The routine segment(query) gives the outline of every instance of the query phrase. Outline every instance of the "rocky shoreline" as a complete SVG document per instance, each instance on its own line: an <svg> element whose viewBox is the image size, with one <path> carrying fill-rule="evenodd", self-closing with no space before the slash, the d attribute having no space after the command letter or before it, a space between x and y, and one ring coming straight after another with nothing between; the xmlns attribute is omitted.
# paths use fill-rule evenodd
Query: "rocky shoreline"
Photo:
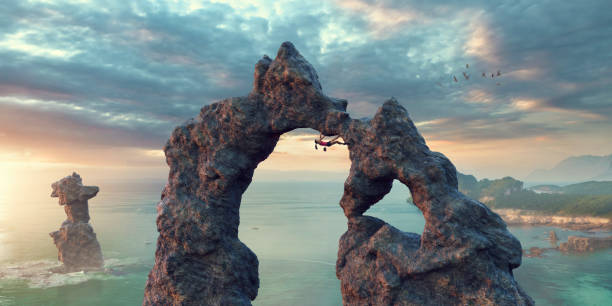
<svg viewBox="0 0 612 306"><path fill-rule="evenodd" d="M534 211L511 209L496 209L495 211L509 226L549 226L579 231L588 232L600 231L601 232L608 232L612 231L612 222L606 218L583 216L568 216L548 215L538 214ZM555 231L551 230L547 238L552 246L547 248L536 247L532 247L528 249L523 249L523 255L526 257L543 257L545 252L552 251L558 251L566 254L571 253L588 253L606 249L612 248L612 236L604 237L595 237L569 236L567 242L561 242L559 245L559 239Z"/></svg>
<svg viewBox="0 0 612 306"><path fill-rule="evenodd" d="M541 226L551 226L580 231L612 231L612 224L611 220L607 218L586 216L568 216L550 215L538 214L533 211L513 209L493 209L508 225L518 225Z"/></svg>
<svg viewBox="0 0 612 306"><path fill-rule="evenodd" d="M569 236L567 242L558 243L556 232L552 231L548 239L552 246L547 248L533 247L523 250L523 255L530 258L537 257L539 258L544 257L543 253L550 251L558 251L565 254L591 253L594 252L607 249L612 248L612 236L604 237L593 237L573 236Z"/></svg>
<svg viewBox="0 0 612 306"><path fill-rule="evenodd" d="M607 249L612 247L612 236L606 237L589 237L569 236L568 241L560 244L558 249L562 252L572 252L577 253L592 252L600 250Z"/></svg>

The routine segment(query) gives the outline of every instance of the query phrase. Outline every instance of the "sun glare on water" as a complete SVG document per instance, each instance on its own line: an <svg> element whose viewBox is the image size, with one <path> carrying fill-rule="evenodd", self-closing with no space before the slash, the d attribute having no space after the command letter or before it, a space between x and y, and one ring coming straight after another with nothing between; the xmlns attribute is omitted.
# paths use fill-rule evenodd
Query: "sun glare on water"
<svg viewBox="0 0 612 306"><path fill-rule="evenodd" d="M1 246L5 245L5 240L7 236L5 232L7 224L8 203L7 199L9 198L10 190L12 189L11 182L12 172L6 163L0 163L0 259L7 257L6 252L7 252L6 248Z"/></svg>
<svg viewBox="0 0 612 306"><path fill-rule="evenodd" d="M10 168L8 164L4 163L0 163L0 207L4 206L4 201L5 197L9 194L12 189L13 173L12 169ZM0 220L2 220L1 214L0 216Z"/></svg>

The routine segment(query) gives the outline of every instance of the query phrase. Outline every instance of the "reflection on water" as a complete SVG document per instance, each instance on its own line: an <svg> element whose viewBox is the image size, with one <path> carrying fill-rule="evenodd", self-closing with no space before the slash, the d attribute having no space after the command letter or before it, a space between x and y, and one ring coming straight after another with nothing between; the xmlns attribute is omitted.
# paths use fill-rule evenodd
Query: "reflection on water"
<svg viewBox="0 0 612 306"><path fill-rule="evenodd" d="M48 233L57 229L65 218L64 210L57 205L57 200L49 197L50 188L48 184L29 184L27 190L0 195L0 305L138 305L142 302L143 290L147 275L154 262L156 205L164 182L127 182L110 184L91 182L85 176L85 183L102 187L99 195L90 201L92 224L98 236L106 261L106 272L74 273L67 275L54 275L47 272L49 267L56 265L56 250ZM254 182L245 194L241 210L240 239L256 253L260 262L260 291L253 305L341 305L339 282L334 275L338 239L346 229L346 220L338 204L343 190L343 183ZM607 251L584 256L568 256L553 252L547 253L545 258L524 258L522 267L514 272L520 283L540 305L568 304L603 305L612 299L612 252ZM391 193L368 212L405 231L422 233L424 221L419 211L406 201L408 189L401 185L395 185ZM527 249L533 246L548 247L546 236L551 229L547 227L519 227L511 229ZM560 240L577 232L557 230Z"/></svg>

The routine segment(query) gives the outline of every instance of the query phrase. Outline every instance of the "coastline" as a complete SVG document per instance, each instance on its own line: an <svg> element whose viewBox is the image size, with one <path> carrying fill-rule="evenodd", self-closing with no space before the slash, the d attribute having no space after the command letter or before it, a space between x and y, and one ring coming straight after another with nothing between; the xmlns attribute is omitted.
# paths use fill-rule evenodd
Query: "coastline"
<svg viewBox="0 0 612 306"><path fill-rule="evenodd" d="M587 216L565 216L540 214L536 211L515 209L493 209L493 211L499 215L509 225L547 226L551 226L580 231L612 231L612 224L611 220L607 218Z"/></svg>

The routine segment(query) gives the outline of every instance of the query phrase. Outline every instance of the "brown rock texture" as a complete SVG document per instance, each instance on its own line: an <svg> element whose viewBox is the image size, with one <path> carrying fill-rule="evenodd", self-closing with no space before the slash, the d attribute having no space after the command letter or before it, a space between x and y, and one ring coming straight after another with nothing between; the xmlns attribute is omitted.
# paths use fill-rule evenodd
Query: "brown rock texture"
<svg viewBox="0 0 612 306"><path fill-rule="evenodd" d="M544 252L548 251L549 250L556 250L556 248L546 248L532 247L528 250L523 250L523 254L527 257L533 258L535 257L539 258L543 257Z"/></svg>
<svg viewBox="0 0 612 306"><path fill-rule="evenodd" d="M103 258L100 246L92 227L89 223L90 218L88 208L88 199L95 197L100 189L96 186L83 186L81 177L76 173L70 175L52 184L53 191L50 197L58 197L60 205L64 206L67 218L62 224L59 230L50 233L58 250L58 260L63 263L62 272L68 272L85 270L100 269L103 265Z"/></svg>
<svg viewBox="0 0 612 306"><path fill-rule="evenodd" d="M549 233L549 237L548 238L550 245L553 249L557 249L558 247L558 243L559 239L555 231L553 230L552 229Z"/></svg>
<svg viewBox="0 0 612 306"><path fill-rule="evenodd" d="M591 237L569 236L568 241L560 244L558 249L563 252L572 252L577 253L592 252L609 248L612 248L612 236L606 237Z"/></svg>
<svg viewBox="0 0 612 306"><path fill-rule="evenodd" d="M257 295L259 283L257 256L238 239L239 209L242 195L250 183L256 166L271 154L280 136L296 128L312 128L326 135L340 135L348 145L352 164L340 204L348 220L348 231L340 238L337 267L345 305L490 304L527 305L534 304L514 280L512 270L520 265L522 252L520 242L507 231L505 223L485 206L458 192L455 167L443 154L430 151L405 110L394 98L386 101L371 120L354 120L346 112L347 101L325 96L315 70L288 41L281 45L274 61L265 56L256 64L253 89L248 96L228 99L203 107L199 115L175 129L164 149L171 170L158 207L158 238L155 264L149 275L143 305L250 305ZM380 220L362 214L390 191L394 178L410 187L414 202L423 213L426 222L424 234L404 233Z"/></svg>
<svg viewBox="0 0 612 306"><path fill-rule="evenodd" d="M557 235L555 231L553 230L552 229L549 233L549 238L548 238L551 243L555 243L559 240Z"/></svg>

